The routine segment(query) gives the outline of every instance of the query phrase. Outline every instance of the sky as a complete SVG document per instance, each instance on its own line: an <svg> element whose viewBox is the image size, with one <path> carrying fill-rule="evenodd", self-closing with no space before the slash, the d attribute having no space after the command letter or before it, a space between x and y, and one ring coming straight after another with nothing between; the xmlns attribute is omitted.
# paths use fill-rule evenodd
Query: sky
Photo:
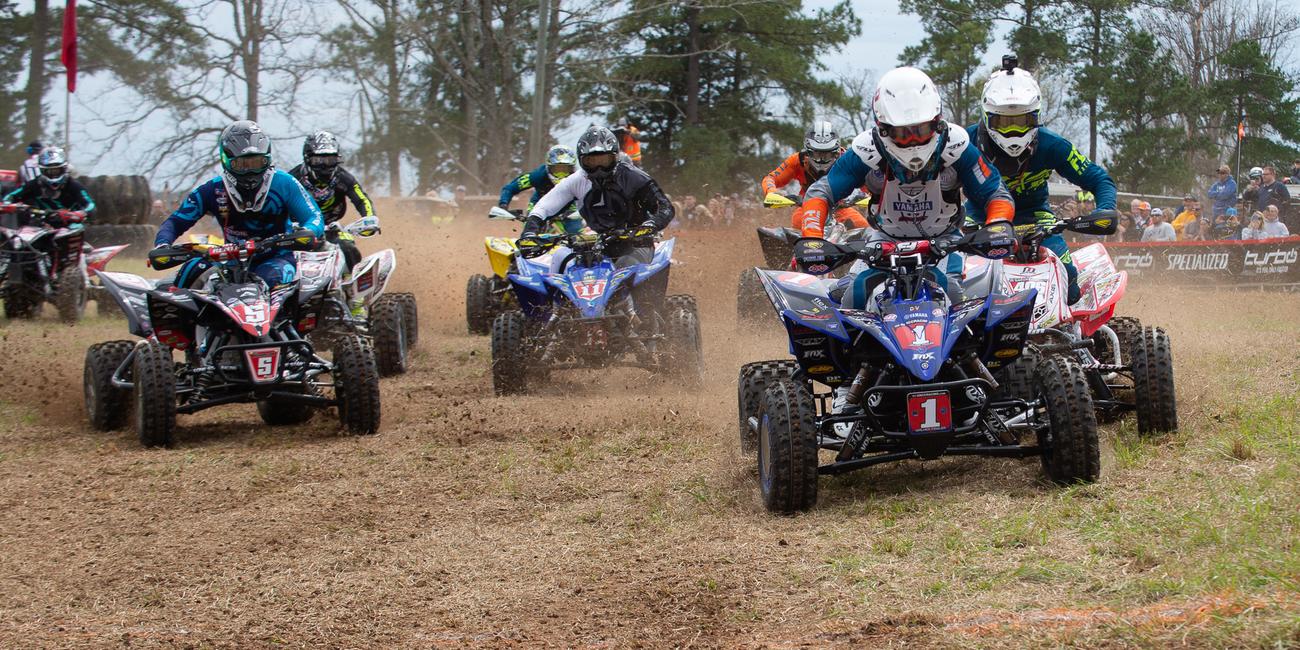
<svg viewBox="0 0 1300 650"><path fill-rule="evenodd" d="M71 159L81 174L128 174L136 172L142 162L150 159L150 134L171 126L164 117L152 119L132 137L110 151L97 142L111 134L100 117L130 112L136 99L128 89L120 88L106 75L84 76L80 78L71 106ZM852 4L863 25L862 33L843 48L826 52L823 59L828 77L857 73L869 68L878 75L896 65L903 48L921 41L924 33L916 17L900 13L897 0L852 0ZM299 115L312 115L313 124L291 124L285 115L262 115L263 126L272 134L302 134L320 128L337 131L346 146L359 144L354 136L360 129L349 106L339 105L337 88L330 88L326 79L316 79L300 96L308 110L299 109ZM59 81L45 99L51 116L51 131L62 133L64 100L63 83ZM577 118L567 127L552 134L561 142L574 140L590 120ZM295 163L298 153L296 140L280 142L276 164ZM805 7L810 10L834 5L834 0L806 0ZM1002 52L996 44L987 55L989 65L995 65ZM31 0L18 3L21 10L31 11Z"/></svg>

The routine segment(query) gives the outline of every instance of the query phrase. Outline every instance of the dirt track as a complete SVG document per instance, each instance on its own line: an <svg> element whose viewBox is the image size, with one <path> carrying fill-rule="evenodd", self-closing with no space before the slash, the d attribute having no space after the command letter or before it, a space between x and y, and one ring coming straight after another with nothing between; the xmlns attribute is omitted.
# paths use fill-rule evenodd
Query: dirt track
<svg viewBox="0 0 1300 650"><path fill-rule="evenodd" d="M383 384L384 426L378 437L342 438L331 416L276 431L263 426L252 407L231 407L182 418L177 449L143 450L128 432L92 433L84 423L80 387L82 354L91 341L126 337L120 322L94 319L72 329L49 320L0 326L0 647L144 646L335 647L505 645L705 646L886 643L931 645L1084 644L1126 630L1137 645L1191 629L1193 644L1300 638L1293 607L1300 589L1300 499L1292 479L1289 493L1256 495L1269 509L1261 524L1275 554L1253 557L1262 579L1204 577L1243 552L1231 539L1174 549L1156 548L1164 511L1198 512L1227 530L1253 516L1252 506L1217 500L1219 490L1252 489L1263 476L1295 479L1295 395L1300 382L1300 296L1136 288L1121 311L1167 327L1175 342L1182 434L1140 441L1124 428L1108 430L1102 480L1094 487L1065 491L1043 485L1036 461L961 459L878 468L823 483L819 508L804 517L774 518L761 511L750 462L735 450L735 374L743 361L784 356L780 335L734 337L734 280L741 266L759 261L751 230L682 237L672 285L700 298L709 371L704 389L689 392L634 371L564 374L538 395L511 400L491 397L487 339L464 334L464 279L487 268L480 237L501 228L464 222L445 226L390 220L379 244L398 248L397 289L417 293L423 339L411 374ZM1224 634L1190 620L1153 626L1150 636L1131 636L1123 611L1212 596L1265 602L1246 613L1226 607L1234 626ZM1222 460L1198 440L1229 440L1261 414L1232 406L1279 402L1280 447L1273 438L1249 439L1251 457ZM1056 607L1113 610L1118 618L1027 631L981 623ZM1207 479L1190 482L1188 466Z"/></svg>

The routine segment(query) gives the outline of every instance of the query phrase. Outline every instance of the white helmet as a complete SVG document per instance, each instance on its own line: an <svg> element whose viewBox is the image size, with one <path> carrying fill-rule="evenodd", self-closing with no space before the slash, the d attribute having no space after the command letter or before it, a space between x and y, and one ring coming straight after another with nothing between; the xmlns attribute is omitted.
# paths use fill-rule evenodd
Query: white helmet
<svg viewBox="0 0 1300 650"><path fill-rule="evenodd" d="M806 132L802 151L806 163L811 170L819 175L825 175L843 150L837 132L829 121L818 121Z"/></svg>
<svg viewBox="0 0 1300 650"><path fill-rule="evenodd" d="M1012 157L1019 157L1029 151L1036 139L1039 123L1041 100L1039 85L1029 73L1021 69L1012 68L994 73L985 86L983 93L984 126L994 143Z"/></svg>
<svg viewBox="0 0 1300 650"><path fill-rule="evenodd" d="M1248 178L1253 179L1257 179L1262 178L1263 173L1263 169L1260 167L1252 167L1248 173Z"/></svg>
<svg viewBox="0 0 1300 650"><path fill-rule="evenodd" d="M878 134L889 156L912 173L920 172L930 163L938 148L940 139L937 135L942 125L941 99L933 81L921 70L911 67L899 67L885 74L880 80L872 104Z"/></svg>

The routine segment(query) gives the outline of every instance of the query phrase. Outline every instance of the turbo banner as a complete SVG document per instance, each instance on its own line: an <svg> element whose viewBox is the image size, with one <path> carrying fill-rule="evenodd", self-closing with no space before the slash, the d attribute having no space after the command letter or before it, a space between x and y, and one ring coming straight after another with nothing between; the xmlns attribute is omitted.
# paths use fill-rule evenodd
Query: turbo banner
<svg viewBox="0 0 1300 650"><path fill-rule="evenodd" d="M1170 283L1241 285L1300 285L1300 235L1277 239L1238 241L1200 241L1148 243L1123 242L1119 243L1106 242L1105 246L1118 269L1126 271L1135 280L1151 279ZM1082 248L1086 241L1070 246Z"/></svg>

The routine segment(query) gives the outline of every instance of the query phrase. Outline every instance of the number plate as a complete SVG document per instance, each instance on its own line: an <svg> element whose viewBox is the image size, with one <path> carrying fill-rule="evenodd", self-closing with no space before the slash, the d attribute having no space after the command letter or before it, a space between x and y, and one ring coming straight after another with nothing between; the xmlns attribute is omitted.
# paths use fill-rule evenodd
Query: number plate
<svg viewBox="0 0 1300 650"><path fill-rule="evenodd" d="M927 433L947 431L952 430L952 412L950 396L947 391L930 391L932 392L910 393L907 398L908 424L911 433Z"/></svg>
<svg viewBox="0 0 1300 650"><path fill-rule="evenodd" d="M280 348L266 348L264 349L245 350L244 354L249 367L253 382L258 384L278 381L280 357Z"/></svg>

